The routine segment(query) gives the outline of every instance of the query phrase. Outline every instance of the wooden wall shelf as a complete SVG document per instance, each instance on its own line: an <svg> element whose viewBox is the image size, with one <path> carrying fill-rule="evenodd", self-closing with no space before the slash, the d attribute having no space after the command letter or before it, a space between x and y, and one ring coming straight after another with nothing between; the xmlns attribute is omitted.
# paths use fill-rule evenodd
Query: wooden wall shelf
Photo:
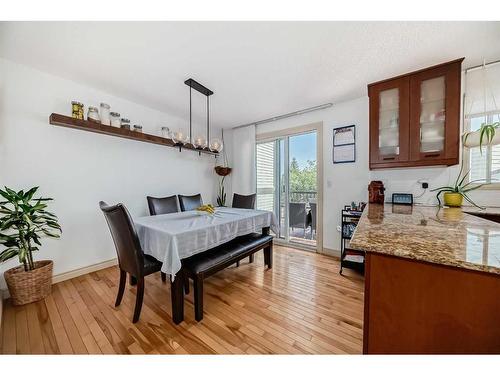
<svg viewBox="0 0 500 375"><path fill-rule="evenodd" d="M183 148L184 149L206 154L212 155L216 157L220 153L211 151L207 148L203 149L197 149L191 144L182 145L182 146L176 144L170 139L145 133L104 125L90 121L75 119L69 116L53 113L49 116L49 123L52 125L60 126L68 128L81 130L129 139L132 140L146 142L166 146L178 148L180 152Z"/></svg>

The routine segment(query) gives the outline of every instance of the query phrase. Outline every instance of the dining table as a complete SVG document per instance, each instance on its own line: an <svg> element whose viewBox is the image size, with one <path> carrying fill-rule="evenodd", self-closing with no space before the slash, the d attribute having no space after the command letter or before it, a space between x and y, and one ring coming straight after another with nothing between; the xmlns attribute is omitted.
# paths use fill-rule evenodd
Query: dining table
<svg viewBox="0 0 500 375"><path fill-rule="evenodd" d="M238 237L257 232L268 234L270 229L277 234L279 230L274 213L264 210L218 207L213 214L203 211L196 210L140 217L134 218L134 225L144 253L153 257L162 263L161 271L170 275L172 315L173 322L178 324L184 320L184 279L182 275L182 260L211 249Z"/></svg>

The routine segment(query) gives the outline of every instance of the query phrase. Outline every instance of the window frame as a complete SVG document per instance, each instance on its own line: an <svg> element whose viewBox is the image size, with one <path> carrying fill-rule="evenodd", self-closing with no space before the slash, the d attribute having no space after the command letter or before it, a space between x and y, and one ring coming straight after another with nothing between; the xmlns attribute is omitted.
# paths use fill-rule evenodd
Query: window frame
<svg viewBox="0 0 500 375"><path fill-rule="evenodd" d="M479 117L486 117L488 123L494 122L494 118L500 117L500 111L489 111L487 112L483 112L466 115L464 119L464 127L467 133L470 131L471 121L469 119ZM492 152L492 145L486 145L487 153L488 157L486 163L486 179L491 181L491 174ZM478 190L500 190L500 181L496 182L491 182L479 188ZM472 148L463 149L464 154L463 163L470 169L471 154ZM480 183L476 183L469 185L472 187L480 185ZM468 181L472 180L470 175L469 175Z"/></svg>

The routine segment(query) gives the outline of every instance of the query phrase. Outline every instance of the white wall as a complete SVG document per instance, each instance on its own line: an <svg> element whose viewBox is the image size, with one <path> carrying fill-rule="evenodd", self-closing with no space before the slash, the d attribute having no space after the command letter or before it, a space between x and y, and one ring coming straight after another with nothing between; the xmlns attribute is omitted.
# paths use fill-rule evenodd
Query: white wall
<svg viewBox="0 0 500 375"><path fill-rule="evenodd" d="M133 217L148 214L145 195L162 196L180 193L187 194L200 192L206 202L215 202L216 190L216 179L213 170L215 159L210 156L184 151L180 154L177 149L49 125L48 118L51 112L66 114L71 113L70 100L77 99L88 105L98 105L102 100L135 123L142 124L145 132L158 134L160 126L167 125L174 129L181 126L187 127L187 121L124 100L71 81L65 80L0 58L0 185L18 189L40 186L41 195L56 199L49 208L59 216L63 231L61 240L45 240L42 251L36 254L37 259L54 259L56 274L95 264L115 257L115 250L103 216L98 207L98 202L103 199L109 203L124 202ZM0 273L17 264L15 259L0 265ZM0 289L5 287L3 276L0 280ZM214 130L213 134L221 133Z"/></svg>
<svg viewBox="0 0 500 375"><path fill-rule="evenodd" d="M446 184L453 183L459 170L459 166L446 167L391 169L376 171L370 171L368 161L369 113L368 96L349 101L335 104L332 108L258 126L256 133L258 134L290 128L321 121L323 122L323 157L324 183L323 244L324 248L338 250L340 246L340 233L336 230L340 223L340 211L343 206L353 201L368 201L367 186L371 180L382 180L386 188L386 200L390 200L392 192L409 192L419 197L423 192L418 181L425 181L429 183L429 190ZM333 164L332 157L333 128L352 124L356 125L356 163ZM500 206L500 191L483 190L470 192L470 196L479 204L491 206ZM428 191L415 201L426 204L437 204L434 193Z"/></svg>

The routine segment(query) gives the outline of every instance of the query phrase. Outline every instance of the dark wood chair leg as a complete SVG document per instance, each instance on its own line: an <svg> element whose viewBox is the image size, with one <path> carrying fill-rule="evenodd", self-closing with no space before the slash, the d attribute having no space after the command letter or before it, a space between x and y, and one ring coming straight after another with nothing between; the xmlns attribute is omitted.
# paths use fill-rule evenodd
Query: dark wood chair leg
<svg viewBox="0 0 500 375"><path fill-rule="evenodd" d="M240 266L240 262L238 260L236 263L236 267L239 267Z"/></svg>
<svg viewBox="0 0 500 375"><path fill-rule="evenodd" d="M272 241L271 243L268 247L264 248L264 257L265 265L270 269L272 268L273 258L273 246Z"/></svg>
<svg viewBox="0 0 500 375"><path fill-rule="evenodd" d="M203 278L199 276L197 276L194 280L194 296L195 314L195 318L198 322L202 320L203 318Z"/></svg>
<svg viewBox="0 0 500 375"><path fill-rule="evenodd" d="M181 323L184 319L184 296L183 292L184 278L183 272L181 269L175 276L174 281L171 280L171 295L172 315L173 323L177 324Z"/></svg>
<svg viewBox="0 0 500 375"><path fill-rule="evenodd" d="M130 276L130 281L129 281L131 286L137 285L137 278L131 275Z"/></svg>
<svg viewBox="0 0 500 375"><path fill-rule="evenodd" d="M136 323L139 319L142 307L144 292L144 278L142 277L137 280L137 288L136 301L133 319L132 323Z"/></svg>
<svg viewBox="0 0 500 375"><path fill-rule="evenodd" d="M119 306L122 300L122 299L124 292L126 281L126 272L122 270L120 270L120 274L119 287L117 296L115 304L115 307Z"/></svg>
<svg viewBox="0 0 500 375"><path fill-rule="evenodd" d="M189 277L186 275L184 278L184 291L186 295L190 293Z"/></svg>
<svg viewBox="0 0 500 375"><path fill-rule="evenodd" d="M249 263L253 263L254 261L254 254L253 254L249 256Z"/></svg>
<svg viewBox="0 0 500 375"><path fill-rule="evenodd" d="M161 273L161 278L162 282L166 282L166 273L162 272Z"/></svg>

